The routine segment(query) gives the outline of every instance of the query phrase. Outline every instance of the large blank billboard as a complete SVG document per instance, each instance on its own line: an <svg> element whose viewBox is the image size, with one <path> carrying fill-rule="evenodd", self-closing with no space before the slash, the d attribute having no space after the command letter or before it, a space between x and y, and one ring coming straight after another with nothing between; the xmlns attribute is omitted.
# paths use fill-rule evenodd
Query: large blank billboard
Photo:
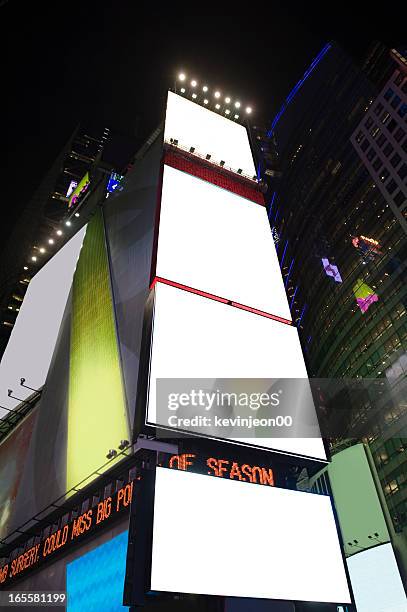
<svg viewBox="0 0 407 612"><path fill-rule="evenodd" d="M86 230L85 226L59 250L31 280L0 364L0 405L13 410L19 403L7 395L8 388L14 390L14 395L25 400L33 391L20 386L20 379L24 377L28 386L38 389L44 385L52 357L72 282L73 276ZM6 413L0 407L0 417Z"/></svg>
<svg viewBox="0 0 407 612"><path fill-rule="evenodd" d="M218 379L308 379L296 328L280 322L230 306L226 304L161 283L156 283L150 352L150 369L147 423L157 424L156 388L157 379L213 379L214 383ZM320 437L296 438L279 437L279 438L250 439L251 444L326 460L324 446ZM240 442L249 442L239 438Z"/></svg>
<svg viewBox="0 0 407 612"><path fill-rule="evenodd" d="M240 196L168 166L164 166L156 271L156 275L287 319L291 317L277 256L269 225L265 208Z"/></svg>
<svg viewBox="0 0 407 612"><path fill-rule="evenodd" d="M406 612L406 596L403 586L393 550L392 545L388 543L355 554L347 559L350 578L358 612Z"/></svg>
<svg viewBox="0 0 407 612"><path fill-rule="evenodd" d="M151 581L151 590L212 595L339 603L347 603L351 601L332 508L329 497L302 492L237 482L214 477L157 467L155 489Z"/></svg>
<svg viewBox="0 0 407 612"><path fill-rule="evenodd" d="M179 145L185 148L195 147L197 153L204 155L210 154L215 162L224 161L226 166L236 171L240 168L243 172L251 177L256 174L253 158L246 128L241 125L172 92L168 92L164 137L167 142L172 138L178 140Z"/></svg>

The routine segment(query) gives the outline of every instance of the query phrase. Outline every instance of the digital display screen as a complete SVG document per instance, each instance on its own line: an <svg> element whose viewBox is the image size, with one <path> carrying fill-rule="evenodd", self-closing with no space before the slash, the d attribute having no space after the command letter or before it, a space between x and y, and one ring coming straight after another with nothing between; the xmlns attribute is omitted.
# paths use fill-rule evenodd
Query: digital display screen
<svg viewBox="0 0 407 612"><path fill-rule="evenodd" d="M392 545L388 543L356 553L347 559L347 563L356 605L358 612L406 612L406 597L393 550Z"/></svg>
<svg viewBox="0 0 407 612"><path fill-rule="evenodd" d="M160 216L156 275L290 320L291 316L278 260L265 208L240 196L166 165L164 171Z"/></svg>
<svg viewBox="0 0 407 612"><path fill-rule="evenodd" d="M325 496L271 487L266 487L165 468L156 468L151 579L151 589L158 591L319 602L350 603L350 595L330 498Z"/></svg>
<svg viewBox="0 0 407 612"><path fill-rule="evenodd" d="M124 532L69 563L66 568L66 586L68 601L67 612L81 612L85 610L102 610L106 612L123 612L129 609L122 605L128 538L128 531Z"/></svg>
<svg viewBox="0 0 407 612"><path fill-rule="evenodd" d="M181 147L186 148L194 147L197 153L205 156L211 154L211 161L217 162L224 161L226 166L236 170L240 169L252 178L256 173L247 132L245 127L226 118L172 92L168 92L164 137L165 141L176 139Z"/></svg>
<svg viewBox="0 0 407 612"><path fill-rule="evenodd" d="M248 379L252 378L277 379L291 378L308 379L296 328L286 324L227 305L211 299L161 283L156 283L150 356L150 372L147 422L157 424L156 393L157 379L169 378L178 379ZM320 437L296 438L280 437L276 438L254 438L237 441L326 460L324 446Z"/></svg>
<svg viewBox="0 0 407 612"><path fill-rule="evenodd" d="M7 390L12 389L17 397L25 399L32 394L31 390L20 386L20 379L24 377L28 386L38 389L44 385L52 357L72 282L73 277L86 229L86 225L64 245L31 280L0 364L0 405L13 410L18 404L17 400L8 397ZM0 407L0 418L6 414Z"/></svg>

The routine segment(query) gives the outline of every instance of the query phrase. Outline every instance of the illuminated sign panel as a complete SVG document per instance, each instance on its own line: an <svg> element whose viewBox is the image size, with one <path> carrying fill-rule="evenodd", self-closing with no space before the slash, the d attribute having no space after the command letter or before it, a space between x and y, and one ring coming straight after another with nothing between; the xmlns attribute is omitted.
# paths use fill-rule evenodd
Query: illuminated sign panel
<svg viewBox="0 0 407 612"><path fill-rule="evenodd" d="M226 304L157 282L155 289L154 317L150 352L151 356L147 421L152 424L157 424L156 395L156 380L163 378L183 379L196 378L214 379L223 378L239 379L246 378L282 379L287 378L308 379L296 328L234 307ZM252 438L238 441L326 460L326 456L322 440L318 438Z"/></svg>
<svg viewBox="0 0 407 612"><path fill-rule="evenodd" d="M156 275L290 320L291 316L265 208L244 198L168 166L164 166L156 271Z"/></svg>
<svg viewBox="0 0 407 612"><path fill-rule="evenodd" d="M86 230L86 225L34 276L29 285L10 338L0 364L0 405L10 409L15 408L18 403L7 395L7 389L13 389L16 396L25 399L33 392L20 386L20 378L24 377L31 388L38 389L43 386L47 375L71 286L75 268ZM0 408L0 418L5 412Z"/></svg>
<svg viewBox="0 0 407 612"><path fill-rule="evenodd" d="M346 603L351 601L331 504L329 497L266 486L257 486L175 470L156 468L151 581L151 590L172 592L303 601ZM221 509L221 515L214 515L214 509Z"/></svg>
<svg viewBox="0 0 407 612"><path fill-rule="evenodd" d="M90 182L89 173L87 172L82 178L79 183L71 194L69 198L69 202L68 207L70 207L76 204L82 194L88 189Z"/></svg>
<svg viewBox="0 0 407 612"><path fill-rule="evenodd" d="M164 139L169 142L171 138L178 140L179 145L185 148L194 147L198 153L205 155L210 154L215 162L224 161L226 166L230 167L236 170L240 169L252 178L256 173L246 128L228 119L170 91L168 95Z"/></svg>
<svg viewBox="0 0 407 612"><path fill-rule="evenodd" d="M406 596L391 543L378 546L355 554L348 558L347 562L353 591L358 612L406 612Z"/></svg>

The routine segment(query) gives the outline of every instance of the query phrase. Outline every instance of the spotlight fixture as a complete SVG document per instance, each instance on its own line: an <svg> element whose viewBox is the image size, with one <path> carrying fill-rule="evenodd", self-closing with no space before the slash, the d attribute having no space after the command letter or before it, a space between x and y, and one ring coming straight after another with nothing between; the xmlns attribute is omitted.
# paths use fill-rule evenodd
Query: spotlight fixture
<svg viewBox="0 0 407 612"><path fill-rule="evenodd" d="M226 97L225 99L225 103L229 104L231 101L230 97Z"/></svg>
<svg viewBox="0 0 407 612"><path fill-rule="evenodd" d="M235 107L238 108L240 108L241 105L239 101L236 101L235 103Z"/></svg>
<svg viewBox="0 0 407 612"><path fill-rule="evenodd" d="M37 257L36 256L32 256L31 259L32 261L36 262L37 261Z"/></svg>
<svg viewBox="0 0 407 612"><path fill-rule="evenodd" d="M228 109L226 109L225 112L226 115L229 115L230 114L230 110Z"/></svg>
<svg viewBox="0 0 407 612"><path fill-rule="evenodd" d="M71 226L71 222L72 221L68 220L66 221L65 222L66 227L67 226Z"/></svg>
<svg viewBox="0 0 407 612"><path fill-rule="evenodd" d="M24 266L24 270L27 271L28 269L28 267L26 266Z"/></svg>
<svg viewBox="0 0 407 612"><path fill-rule="evenodd" d="M45 248L41 247L40 249L39 247L39 252L42 254L46 253L45 252Z"/></svg>
<svg viewBox="0 0 407 612"><path fill-rule="evenodd" d="M196 99L197 98L197 94L195 93L193 93L192 96L193 99Z"/></svg>
<svg viewBox="0 0 407 612"><path fill-rule="evenodd" d="M204 91L202 92L207 92L208 91L208 87L206 86L207 85L203 86L202 90Z"/></svg>
<svg viewBox="0 0 407 612"><path fill-rule="evenodd" d="M216 109L220 109L220 104L216 104L215 107Z"/></svg>
<svg viewBox="0 0 407 612"><path fill-rule="evenodd" d="M192 80L191 82L191 86L194 87L196 87L197 83L196 80Z"/></svg>
<svg viewBox="0 0 407 612"><path fill-rule="evenodd" d="M219 91L216 91L214 94L215 98L218 98L216 99L220 98L221 94Z"/></svg>
<svg viewBox="0 0 407 612"><path fill-rule="evenodd" d="M206 160L210 160L211 158L211 154L206 154Z"/></svg>
<svg viewBox="0 0 407 612"><path fill-rule="evenodd" d="M236 120L239 119L239 115L237 114L235 114L234 117Z"/></svg>
<svg viewBox="0 0 407 612"><path fill-rule="evenodd" d="M242 170L240 167L237 171L238 174L242 174Z"/></svg>
<svg viewBox="0 0 407 612"><path fill-rule="evenodd" d="M249 114L253 113L252 112L252 108L251 107L247 107L246 109L246 113Z"/></svg>
<svg viewBox="0 0 407 612"><path fill-rule="evenodd" d="M195 147L191 146L189 150L190 153L194 153L195 151Z"/></svg>
<svg viewBox="0 0 407 612"><path fill-rule="evenodd" d="M178 77L180 81L184 81L186 77L184 73L180 73Z"/></svg>
<svg viewBox="0 0 407 612"><path fill-rule="evenodd" d="M121 450L123 450L129 446L129 441L125 439L123 439L122 441L121 439L119 446L117 447Z"/></svg>
<svg viewBox="0 0 407 612"><path fill-rule="evenodd" d="M114 449L110 449L106 455L106 458L109 460L113 459L116 455L117 457L117 451Z"/></svg>
<svg viewBox="0 0 407 612"><path fill-rule="evenodd" d="M79 212L75 212L74 216L77 217L81 216L80 215L80 213Z"/></svg>
<svg viewBox="0 0 407 612"><path fill-rule="evenodd" d="M225 165L225 161L223 160L220 161L220 166L223 167Z"/></svg>
<svg viewBox="0 0 407 612"><path fill-rule="evenodd" d="M185 91L185 88L182 88L180 89L181 93L185 93L186 89Z"/></svg>
<svg viewBox="0 0 407 612"><path fill-rule="evenodd" d="M204 99L204 101L203 101L206 106L208 103L208 99Z"/></svg>
<svg viewBox="0 0 407 612"><path fill-rule="evenodd" d="M56 234L59 236L63 235L63 232L60 230L58 230L57 229Z"/></svg>
<svg viewBox="0 0 407 612"><path fill-rule="evenodd" d="M53 243L54 245L54 241L51 237L48 241L48 243L52 245Z"/></svg>

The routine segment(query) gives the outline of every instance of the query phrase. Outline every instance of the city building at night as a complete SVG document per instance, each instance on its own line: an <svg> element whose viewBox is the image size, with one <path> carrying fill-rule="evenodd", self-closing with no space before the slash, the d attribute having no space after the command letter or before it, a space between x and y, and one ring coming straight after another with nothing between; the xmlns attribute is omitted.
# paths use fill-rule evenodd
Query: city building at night
<svg viewBox="0 0 407 612"><path fill-rule="evenodd" d="M372 57L362 69L356 66L337 44L333 43L325 46L301 80L288 96L265 138L278 161L278 177L269 169L268 209L271 227L278 239L277 250L293 318L297 325L310 375L320 379L352 382L364 386L360 394L344 393L339 406L342 410L339 426L331 433L333 453L361 440L369 445L394 533L393 544L406 570L407 564L407 408L406 404L407 296L406 260L407 256L406 215L407 197L406 174L407 129L406 118L406 60L401 52L387 50L394 69L389 72L387 62L375 63ZM371 395L374 385L381 385L383 395ZM345 417L346 409L352 410L352 420Z"/></svg>
<svg viewBox="0 0 407 612"><path fill-rule="evenodd" d="M276 250L280 243L270 230L264 193L267 184L259 177L248 128L251 106L180 74L175 89L168 92L164 119L136 155L124 176L107 172L93 188L82 177L67 197L70 238L31 279L0 365L0 466L3 486L0 492L0 589L9 592L54 590L67 594L69 610L116 610L143 605L146 609L233 612L241 610L354 612L355 606L340 533L330 490L312 490L313 481L330 460L320 431L297 327ZM290 433L276 433L284 424Z"/></svg>

